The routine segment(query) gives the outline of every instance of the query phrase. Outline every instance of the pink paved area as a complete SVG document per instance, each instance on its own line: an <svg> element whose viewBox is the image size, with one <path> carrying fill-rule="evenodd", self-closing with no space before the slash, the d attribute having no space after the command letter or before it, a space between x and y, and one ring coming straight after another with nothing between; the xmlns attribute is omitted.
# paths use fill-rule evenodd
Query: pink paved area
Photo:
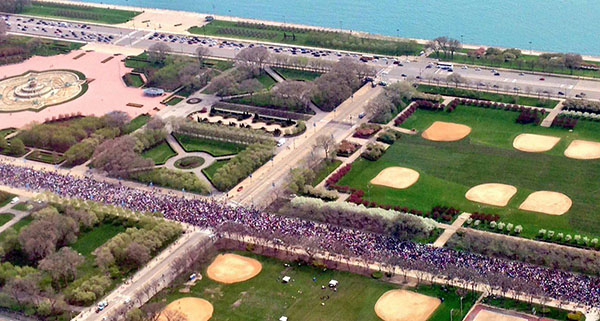
<svg viewBox="0 0 600 321"><path fill-rule="evenodd" d="M93 80L89 85L87 92L82 96L72 101L59 105L48 107L39 112L27 111L8 113L0 113L0 129L10 127L21 127L33 121L43 122L48 118L62 114L68 114L80 112L84 115L93 115L100 116L115 110L126 111L132 118L144 113L155 114L154 107L165 108L160 103L165 97L145 97L141 89L127 87L121 77L132 69L125 67L123 62L124 56L117 56L105 63L100 63L112 55L94 52L88 52L83 56L77 59L72 59L86 51L73 51L68 54L49 57L34 57L22 63L4 66L0 66L0 78L8 77L22 74L30 70L42 71L52 69L69 69L78 71L83 73L89 81ZM131 107L125 106L129 103L142 104L142 108Z"/></svg>
<svg viewBox="0 0 600 321"><path fill-rule="evenodd" d="M498 313L504 314L505 315L512 316L525 319L529 321L554 321L556 320L546 318L531 316L533 315L525 314L514 311L505 310L481 304L477 304L472 310L465 318L463 321L474 321L479 313L484 310L491 311Z"/></svg>

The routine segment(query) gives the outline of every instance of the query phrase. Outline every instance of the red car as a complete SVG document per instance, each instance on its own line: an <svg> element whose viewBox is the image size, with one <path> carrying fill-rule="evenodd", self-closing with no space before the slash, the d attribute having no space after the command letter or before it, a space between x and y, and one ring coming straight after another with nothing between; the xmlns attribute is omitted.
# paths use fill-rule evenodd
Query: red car
<svg viewBox="0 0 600 321"><path fill-rule="evenodd" d="M237 192L241 192L243 190L243 186L240 186L237 190Z"/></svg>
<svg viewBox="0 0 600 321"><path fill-rule="evenodd" d="M546 79L542 77L543 78L539 78L540 81L544 81Z"/></svg>

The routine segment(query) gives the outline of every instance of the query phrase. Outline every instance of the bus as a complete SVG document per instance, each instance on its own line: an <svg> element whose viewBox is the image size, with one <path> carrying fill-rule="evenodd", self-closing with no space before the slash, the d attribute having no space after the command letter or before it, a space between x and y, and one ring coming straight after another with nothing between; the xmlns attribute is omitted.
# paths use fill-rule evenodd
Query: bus
<svg viewBox="0 0 600 321"><path fill-rule="evenodd" d="M374 60L374 56L368 55L365 55L361 56L360 60L364 62L366 62Z"/></svg>
<svg viewBox="0 0 600 321"><path fill-rule="evenodd" d="M453 65L452 63L442 62L437 62L437 67L445 70L452 69L453 69Z"/></svg>

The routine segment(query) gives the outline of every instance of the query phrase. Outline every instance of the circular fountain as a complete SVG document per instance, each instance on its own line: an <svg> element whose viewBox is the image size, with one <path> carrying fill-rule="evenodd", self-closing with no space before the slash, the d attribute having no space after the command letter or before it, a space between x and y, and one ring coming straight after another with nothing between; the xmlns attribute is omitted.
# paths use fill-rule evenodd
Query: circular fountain
<svg viewBox="0 0 600 321"><path fill-rule="evenodd" d="M51 92L52 88L41 83L39 83L34 79L30 79L28 83L16 87L14 91L15 97L25 99L29 99L38 98L43 96Z"/></svg>

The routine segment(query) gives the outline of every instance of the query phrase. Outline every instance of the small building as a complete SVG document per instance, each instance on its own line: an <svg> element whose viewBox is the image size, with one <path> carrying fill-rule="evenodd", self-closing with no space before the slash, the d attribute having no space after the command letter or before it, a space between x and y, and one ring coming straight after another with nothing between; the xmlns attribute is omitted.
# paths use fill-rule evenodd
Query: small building
<svg viewBox="0 0 600 321"><path fill-rule="evenodd" d="M291 279L289 276L285 276L282 278L282 282L285 283L289 283Z"/></svg>
<svg viewBox="0 0 600 321"><path fill-rule="evenodd" d="M329 284L329 288L330 287L332 288L337 287L338 283L338 281L336 280L330 280Z"/></svg>
<svg viewBox="0 0 600 321"><path fill-rule="evenodd" d="M468 52L468 55L472 57L476 57L479 58L486 54L486 49L483 47L478 48L480 49L473 50Z"/></svg>

